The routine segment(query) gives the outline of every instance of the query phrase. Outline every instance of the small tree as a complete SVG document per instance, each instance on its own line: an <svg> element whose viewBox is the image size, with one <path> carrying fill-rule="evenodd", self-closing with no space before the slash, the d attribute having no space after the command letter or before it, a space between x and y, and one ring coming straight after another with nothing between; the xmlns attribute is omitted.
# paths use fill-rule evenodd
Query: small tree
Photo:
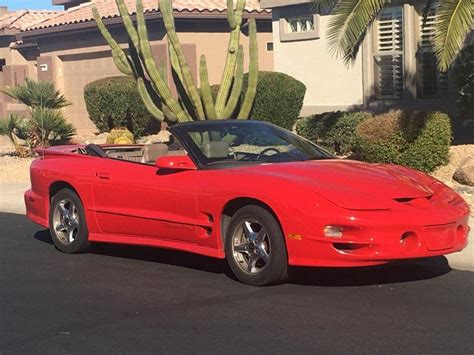
<svg viewBox="0 0 474 355"><path fill-rule="evenodd" d="M18 155L22 156L31 154L33 149L40 145L48 146L67 143L77 131L71 124L67 122L61 109L69 104L65 98L59 91L55 89L53 83L45 81L35 81L27 79L21 84L12 88L7 87L0 90L1 92L27 106L29 117L23 117L19 115L9 115L9 117L0 121L0 134L8 137L12 143ZM27 147L23 146L18 142L22 140L26 143Z"/></svg>

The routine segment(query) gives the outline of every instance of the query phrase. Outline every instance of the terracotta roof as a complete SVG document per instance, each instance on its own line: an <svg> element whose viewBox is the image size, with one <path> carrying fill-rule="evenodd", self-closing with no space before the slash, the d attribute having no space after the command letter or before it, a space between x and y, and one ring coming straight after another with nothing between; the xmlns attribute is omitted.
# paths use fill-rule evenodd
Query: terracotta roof
<svg viewBox="0 0 474 355"><path fill-rule="evenodd" d="M93 21L92 8L94 4L104 19L118 17L119 13L114 0L96 0L84 3L61 12L51 18L42 21L28 27L27 30L31 30L78 23ZM186 13L194 13L211 12L224 13L226 10L226 0L173 0L173 7L175 12ZM262 9L259 4L259 0L247 0L246 9L247 13L261 13L268 14L272 12L267 9ZM143 0L143 5L145 12L157 12L157 4L158 0ZM135 8L136 0L124 0L132 15L135 13Z"/></svg>
<svg viewBox="0 0 474 355"><path fill-rule="evenodd" d="M36 10L18 10L20 11L11 12L4 14L0 16L0 30L5 29L10 29L23 30L27 28L52 17L58 14L58 11Z"/></svg>

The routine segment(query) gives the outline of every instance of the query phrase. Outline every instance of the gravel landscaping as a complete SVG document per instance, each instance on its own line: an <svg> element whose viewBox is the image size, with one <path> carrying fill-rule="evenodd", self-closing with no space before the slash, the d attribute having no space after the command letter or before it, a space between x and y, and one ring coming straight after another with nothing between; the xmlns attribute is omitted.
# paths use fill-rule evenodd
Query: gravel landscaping
<svg viewBox="0 0 474 355"><path fill-rule="evenodd" d="M468 203L471 207L471 215L474 216L474 187L469 187L458 183L452 179L453 173L462 161L467 157L474 157L474 144L464 145L452 146L450 152L450 161L448 165L438 168L432 175L457 191ZM0 142L0 183L25 182L29 182L29 166L34 158L21 158L14 156L12 147L3 139ZM103 143L97 141L93 143ZM142 140L147 142L147 139Z"/></svg>

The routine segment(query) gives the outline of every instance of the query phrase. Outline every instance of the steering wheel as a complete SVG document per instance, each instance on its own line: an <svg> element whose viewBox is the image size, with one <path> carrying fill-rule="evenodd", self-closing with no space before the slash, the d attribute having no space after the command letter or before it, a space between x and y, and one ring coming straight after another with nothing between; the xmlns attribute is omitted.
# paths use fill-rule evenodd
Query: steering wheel
<svg viewBox="0 0 474 355"><path fill-rule="evenodd" d="M265 156L265 153L272 151L276 152L277 154L282 153L279 150L273 147L268 147L270 148L267 148L260 152L256 158L256 160L259 160L264 154Z"/></svg>

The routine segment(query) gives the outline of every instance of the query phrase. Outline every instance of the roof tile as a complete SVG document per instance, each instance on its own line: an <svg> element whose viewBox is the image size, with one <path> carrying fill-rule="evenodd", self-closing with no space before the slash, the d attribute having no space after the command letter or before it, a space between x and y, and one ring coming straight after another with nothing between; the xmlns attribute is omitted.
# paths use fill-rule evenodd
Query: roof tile
<svg viewBox="0 0 474 355"><path fill-rule="evenodd" d="M114 0L96 0L92 2L87 2L58 13L54 16L39 22L28 27L27 30L31 30L84 22L93 21L92 10L94 4L103 18L109 18L118 17L119 13ZM226 11L226 0L173 0L173 7L175 12L219 12L221 13ZM260 8L259 0L247 0L246 7L246 12L264 13L269 14L270 10ZM157 0L143 0L144 12L157 12ZM125 3L129 9L131 14L134 14L136 10L136 0L125 0Z"/></svg>
<svg viewBox="0 0 474 355"><path fill-rule="evenodd" d="M0 17L0 29L10 29L23 30L39 22L41 22L54 16L59 13L58 11L38 10L20 10L13 12L7 13L1 16Z"/></svg>

